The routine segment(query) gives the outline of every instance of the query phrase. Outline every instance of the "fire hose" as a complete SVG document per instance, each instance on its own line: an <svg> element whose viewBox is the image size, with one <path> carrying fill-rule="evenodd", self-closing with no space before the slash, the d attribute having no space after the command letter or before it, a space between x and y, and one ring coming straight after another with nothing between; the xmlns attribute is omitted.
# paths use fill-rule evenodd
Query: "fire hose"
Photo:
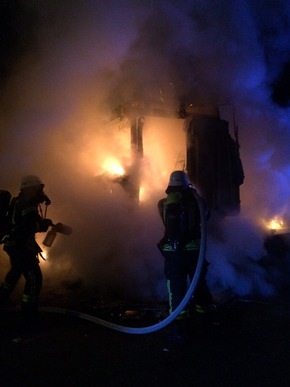
<svg viewBox="0 0 290 387"><path fill-rule="evenodd" d="M42 307L38 309L43 312L56 313L79 318L89 321L110 329L124 333L137 335L153 333L154 332L162 329L174 321L186 306L192 297L197 286L202 269L205 257L207 233L206 232L206 209L203 201L196 191L194 191L198 203L201 220L201 241L199 255L196 268L195 273L188 288L187 292L177 308L167 317L163 320L153 325L145 327L129 327L110 322L94 316L80 312L63 308L47 307Z"/></svg>

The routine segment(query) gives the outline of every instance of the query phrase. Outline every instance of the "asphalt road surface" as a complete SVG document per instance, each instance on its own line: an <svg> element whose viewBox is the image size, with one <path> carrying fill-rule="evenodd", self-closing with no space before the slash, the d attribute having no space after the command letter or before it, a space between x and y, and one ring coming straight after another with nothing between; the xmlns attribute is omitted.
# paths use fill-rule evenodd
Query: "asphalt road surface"
<svg viewBox="0 0 290 387"><path fill-rule="evenodd" d="M205 326L197 320L192 321L192 339L185 343L176 343L168 340L169 326L161 330L145 335L134 335L115 331L78 317L41 310L38 329L19 338L16 334L20 315L19 308L7 308L0 311L0 387L17 386L100 386L125 387L184 386L259 387L272 386L277 387L290 386L290 303L289 294L284 294L278 297L267 299L232 300L220 305L218 316L212 324ZM162 313L162 308L150 305L147 309L131 306L119 308L115 305L112 309L108 308L102 317L121 324L132 326L141 326L156 323Z"/></svg>

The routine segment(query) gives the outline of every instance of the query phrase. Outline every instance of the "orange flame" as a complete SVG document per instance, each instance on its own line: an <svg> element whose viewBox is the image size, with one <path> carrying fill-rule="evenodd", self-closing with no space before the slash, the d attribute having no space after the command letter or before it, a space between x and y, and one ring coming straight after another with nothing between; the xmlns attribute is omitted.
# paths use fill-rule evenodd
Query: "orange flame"
<svg viewBox="0 0 290 387"><path fill-rule="evenodd" d="M281 230L284 226L284 220L276 216L272 219L266 224L268 229L272 230L273 231Z"/></svg>
<svg viewBox="0 0 290 387"><path fill-rule="evenodd" d="M111 158L107 158L104 162L102 166L102 167L105 171L106 172L113 175L124 175L125 173L125 171L121 164L117 159Z"/></svg>

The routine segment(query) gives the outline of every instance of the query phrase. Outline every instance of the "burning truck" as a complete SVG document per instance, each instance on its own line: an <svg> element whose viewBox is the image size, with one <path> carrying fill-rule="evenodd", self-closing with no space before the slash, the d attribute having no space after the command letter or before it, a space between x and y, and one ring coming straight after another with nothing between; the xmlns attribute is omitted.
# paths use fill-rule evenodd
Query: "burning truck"
<svg viewBox="0 0 290 387"><path fill-rule="evenodd" d="M197 187L207 203L210 210L223 215L231 215L238 214L240 210L240 188L244 180L244 172L239 152L238 129L234 127L234 139L229 132L229 123L221 118L218 108L212 107L197 107L190 104L183 104L179 106L160 104L144 104L140 102L119 106L114 111L113 123L119 126L130 145L131 159L131 166L117 168L112 166L97 178L109 179L111 182L120 184L131 197L139 203L147 193L143 183L144 169L154 167L155 172L164 180L163 189L166 185L167 179L171 171L175 169L186 170L192 183Z"/></svg>
<svg viewBox="0 0 290 387"><path fill-rule="evenodd" d="M155 197L159 198L164 192L170 173L175 169L186 170L192 183L196 186L206 202L208 207L217 220L230 216L236 216L240 214L241 206L240 187L244 182L244 171L240 155L239 132L233 116L233 134L230 133L229 122L222 118L218 107L212 106L197 106L190 103L177 104L160 101L146 104L139 101L118 106L114 111L114 115L110 124L115 126L115 130L120 131L128 147L125 152L130 153L130 163L112 168L113 164L107 164L107 170L97 178L106 179L115 184L119 184L134 202L139 205L153 196L156 204ZM265 238L264 246L268 254L272 255L280 251L284 254L288 252L290 244L285 221L280 217L273 215L273 219L261 219L259 226L263 231ZM146 184L146 174L157 176L154 183Z"/></svg>

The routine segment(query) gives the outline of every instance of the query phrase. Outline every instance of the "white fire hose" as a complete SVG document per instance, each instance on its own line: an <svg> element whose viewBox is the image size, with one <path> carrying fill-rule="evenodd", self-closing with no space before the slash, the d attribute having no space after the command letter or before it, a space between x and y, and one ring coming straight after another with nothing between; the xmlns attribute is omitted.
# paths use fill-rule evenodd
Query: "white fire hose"
<svg viewBox="0 0 290 387"><path fill-rule="evenodd" d="M80 318L92 322L110 329L129 334L134 334L139 335L152 333L162 329L171 323L179 315L189 302L193 295L200 277L205 257L206 245L206 239L207 235L206 230L206 211L204 203L200 196L195 191L195 196L198 202L201 219L201 242L198 260L195 273L185 296L179 305L170 315L160 322L150 326L144 327L129 327L110 322L94 316L80 312L62 308L44 307L38 309L43 312L56 313Z"/></svg>

